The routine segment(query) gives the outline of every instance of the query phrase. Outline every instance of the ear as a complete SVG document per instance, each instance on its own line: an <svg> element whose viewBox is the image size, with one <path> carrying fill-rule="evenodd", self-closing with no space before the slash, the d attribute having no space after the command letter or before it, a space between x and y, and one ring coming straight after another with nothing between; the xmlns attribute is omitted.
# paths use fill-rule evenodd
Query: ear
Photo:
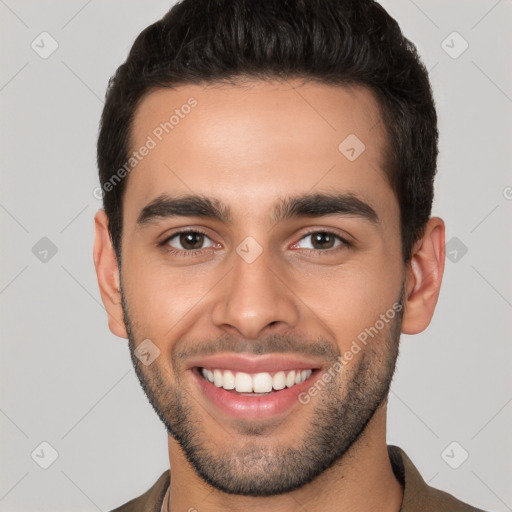
<svg viewBox="0 0 512 512"><path fill-rule="evenodd" d="M402 323L402 333L407 334L417 334L425 330L429 325L433 315L438 298L444 270L445 260L445 226L442 219L434 217L427 222L424 233L421 239L417 241L413 248L412 257L406 271L404 313Z"/></svg>
<svg viewBox="0 0 512 512"><path fill-rule="evenodd" d="M115 253L111 241L108 228L108 219L104 210L100 208L95 216L95 238L93 254L96 273L102 300L108 315L108 323L110 331L117 336L124 338L128 338L126 328L124 324L121 302L120 282L119 269Z"/></svg>

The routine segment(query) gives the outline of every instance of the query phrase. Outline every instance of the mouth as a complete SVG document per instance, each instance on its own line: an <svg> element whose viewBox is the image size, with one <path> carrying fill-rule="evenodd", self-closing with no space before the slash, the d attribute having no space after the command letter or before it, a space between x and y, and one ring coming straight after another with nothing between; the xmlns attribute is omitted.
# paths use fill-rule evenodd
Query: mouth
<svg viewBox="0 0 512 512"><path fill-rule="evenodd" d="M255 372L239 371L232 368L228 369L202 366L195 366L191 368L201 394L220 412L232 418L251 421L266 419L285 413L298 406L303 407L299 400L299 395L311 387L321 375L321 370L317 367Z"/></svg>
<svg viewBox="0 0 512 512"><path fill-rule="evenodd" d="M197 368L201 375L208 381L216 386L225 390L249 396L264 396L274 391L278 391L298 385L305 381L312 375L313 369L302 369L272 372L261 372L252 374L244 372L234 372L230 370L203 368Z"/></svg>

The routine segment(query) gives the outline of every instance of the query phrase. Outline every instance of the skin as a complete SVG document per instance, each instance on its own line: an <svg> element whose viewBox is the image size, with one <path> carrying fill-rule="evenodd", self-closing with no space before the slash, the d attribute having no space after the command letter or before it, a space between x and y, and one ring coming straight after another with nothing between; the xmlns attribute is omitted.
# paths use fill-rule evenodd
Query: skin
<svg viewBox="0 0 512 512"><path fill-rule="evenodd" d="M137 109L133 127L133 149L141 146L152 131L192 95L199 103L130 173L123 202L122 267L120 272L108 232L108 221L103 210L96 212L94 258L101 296L108 314L109 329L117 336L130 339L132 359L143 388L169 431L182 436L188 434L186 449L169 433L168 448L172 472L169 510L176 512L194 507L200 511L240 510L249 511L399 511L403 492L392 471L386 447L386 396L396 358L400 331L412 335L423 331L430 323L438 297L444 268L444 222L431 217L408 265L402 263L398 203L383 171L386 140L377 102L369 89L289 81L213 86L184 85L174 89L158 89L147 95ZM327 350L318 359L323 370L331 366L335 356L346 352L355 338L395 304L403 288L403 311L343 367L328 389L321 391L305 405L297 403L283 416L262 421L233 420L216 410L201 393L186 365L188 352L204 354L220 346L227 352L242 351L254 354L267 351L310 355L319 342ZM373 208L380 218L376 225L356 216L301 217L274 224L269 214L279 198L309 192L334 192L354 193ZM232 224L198 217L162 218L141 229L136 223L140 210L163 192L173 195L195 193L216 198L232 210ZM286 492L264 496L230 492L229 486L245 483L265 489L270 480L282 483L283 475L299 478L303 472L287 470L285 449L297 449L297 457L311 455L308 466L315 478ZM193 258L177 236L169 244L184 254L183 258L166 252L158 244L179 229L197 228L206 233L201 253ZM132 356L137 344L148 337L160 349L160 356L148 367ZM313 248L311 232L332 232L354 243L350 246ZM355 161L349 161L337 147L350 134L356 134L367 148ZM264 250L250 265L236 253L237 246L250 235ZM320 454L317 434L328 427L339 427L341 441ZM336 416L336 411L354 408L367 416L363 425ZM319 461L332 452L339 457L326 468L318 468ZM365 392L357 398L355 380L363 381ZM241 454L249 455L242 468L236 463ZM191 462L191 455L200 447L202 456ZM222 463L222 475L213 471Z"/></svg>

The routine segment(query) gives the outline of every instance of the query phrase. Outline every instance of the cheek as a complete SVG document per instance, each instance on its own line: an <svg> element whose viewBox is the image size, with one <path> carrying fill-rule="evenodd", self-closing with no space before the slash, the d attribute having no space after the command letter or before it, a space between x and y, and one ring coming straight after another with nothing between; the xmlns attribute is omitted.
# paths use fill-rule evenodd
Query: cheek
<svg viewBox="0 0 512 512"><path fill-rule="evenodd" d="M320 321L319 325L328 328L335 337L342 352L350 347L352 343L360 334L373 327L378 322L382 315L393 313L393 306L399 294L400 280L399 276L381 270L382 266L374 266L351 268L347 266L331 272L326 279L311 280L301 286L298 296L304 297L304 301Z"/></svg>
<svg viewBox="0 0 512 512"><path fill-rule="evenodd" d="M199 274L183 267L175 268L141 257L134 257L124 265L123 275L124 287L127 294L131 320L137 323L140 335L151 338L160 339L169 335L171 329L180 322L196 308L200 308L200 300L214 285L216 280L211 271Z"/></svg>

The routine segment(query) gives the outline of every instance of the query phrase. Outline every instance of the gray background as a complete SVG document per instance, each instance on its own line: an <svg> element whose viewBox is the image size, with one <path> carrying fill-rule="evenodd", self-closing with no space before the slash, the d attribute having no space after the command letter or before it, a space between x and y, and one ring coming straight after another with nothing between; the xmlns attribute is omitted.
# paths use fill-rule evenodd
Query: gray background
<svg viewBox="0 0 512 512"><path fill-rule="evenodd" d="M97 128L108 78L124 59L135 37L143 28L163 15L173 2L166 1L0 0L0 124L1 164L0 217L2 248L0 287L1 384L0 407L1 450L0 507L1 511L107 511L144 492L169 465L165 430L145 398L132 369L126 341L111 335L98 290L92 257L94 212L102 205L92 194L98 184L95 161ZM431 75L440 121L440 155L434 212L446 220L449 257L436 314L427 331L417 336L403 336L397 372L390 397L388 441L405 449L427 482L475 505L492 511L512 511L512 401L510 323L512 305L510 216L512 207L511 142L512 85L510 67L512 1L387 0L382 3L417 46ZM45 60L31 48L32 40L47 52L52 42L39 36L45 30L58 42L58 49ZM40 443L47 441L59 456L46 470L39 465L51 462L51 450ZM453 31L457 31L470 45L457 59L463 43ZM58 252L52 252L43 236L50 240Z"/></svg>

